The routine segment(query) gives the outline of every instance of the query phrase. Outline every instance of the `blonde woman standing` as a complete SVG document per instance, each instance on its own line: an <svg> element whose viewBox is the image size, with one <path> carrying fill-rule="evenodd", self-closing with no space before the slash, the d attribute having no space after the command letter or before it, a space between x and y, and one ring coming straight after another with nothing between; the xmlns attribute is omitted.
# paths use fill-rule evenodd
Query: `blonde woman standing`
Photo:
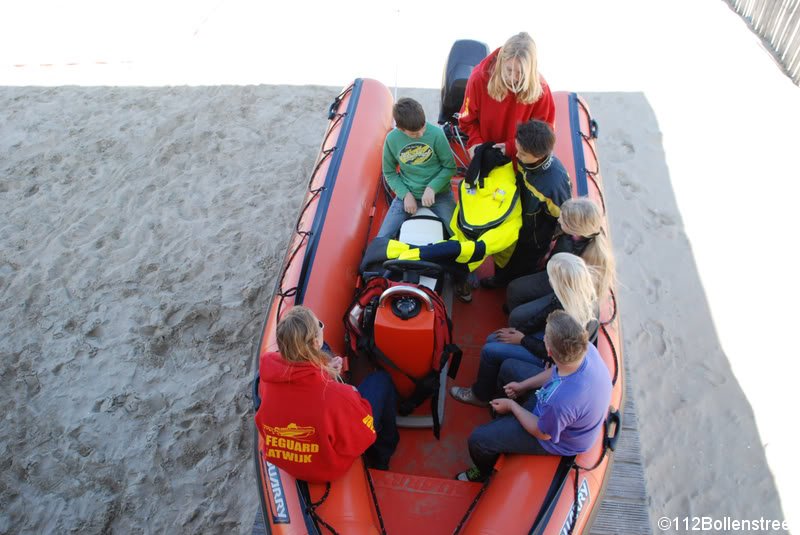
<svg viewBox="0 0 800 535"><path fill-rule="evenodd" d="M296 305L286 312L277 324L276 335L279 352L270 352L261 357L259 391L262 401L255 417L258 430L263 440L265 459L298 479L313 482L331 481L342 476L359 456L366 453L367 466L385 470L400 438L395 424L396 406L396 392L390 376L384 371L372 372L357 388L341 381L342 357L332 357L322 350L324 325L309 308Z"/></svg>
<svg viewBox="0 0 800 535"><path fill-rule="evenodd" d="M563 310L588 331L589 337L593 335L597 328L597 308L593 277L589 269L580 257L567 253L560 253L553 256L547 266L547 275L554 292L542 302L539 310L515 327L500 329L489 336L482 349L477 379L471 387L452 387L451 394L457 400L479 406L487 406L489 401L493 398L501 365L508 359L520 360L543 367L548 359L548 353L542 336L549 314L557 310Z"/></svg>
<svg viewBox="0 0 800 535"><path fill-rule="evenodd" d="M471 158L476 147L487 142L494 142L501 145L507 155L513 159L516 153L515 138L517 125L533 119L543 120L554 127L555 117L555 106L548 84L538 72L537 52L535 43L528 33L522 32L509 38L503 46L489 55L474 68L467 83L464 102L459 115L459 128L469 136L467 147Z"/></svg>
<svg viewBox="0 0 800 535"><path fill-rule="evenodd" d="M615 261L611 245L603 226L603 217L597 204L587 197L569 199L561 205L561 211L558 221L558 228L555 233L556 241L552 255L565 252L580 256L591 270L594 280L595 292L601 302L605 298L614 279ZM507 288L507 306L511 314L509 322L510 326L517 326L540 307L526 305L551 294L553 290L550 285L547 273L543 271L513 280Z"/></svg>

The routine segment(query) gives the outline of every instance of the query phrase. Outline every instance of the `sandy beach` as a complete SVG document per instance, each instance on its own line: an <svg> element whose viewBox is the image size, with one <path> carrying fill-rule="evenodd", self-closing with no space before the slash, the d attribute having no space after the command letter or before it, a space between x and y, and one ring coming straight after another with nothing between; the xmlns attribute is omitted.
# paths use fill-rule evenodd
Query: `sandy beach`
<svg viewBox="0 0 800 535"><path fill-rule="evenodd" d="M685 2L666 5L624 1L610 10L584 1L526 8L511 21L498 12L457 25L443 23L455 7L431 7L421 28L408 6L376 7L353 2L320 8L304 27L312 44L297 46L292 23L264 32L265 21L300 21L304 13L297 5L266 7L251 1L179 3L159 10L158 22L148 26L155 3L112 11L98 1L76 13L43 1L0 9L0 373L0 452L0 533L247 533L257 507L251 448L252 351L327 122L329 101L355 76L369 76L423 102L429 118L436 118L441 70L453 39L474 37L496 48L512 33L525 29L538 41L542 71L553 89L581 92L601 126L598 146L617 261L624 346L639 418L651 518L701 516L800 521L792 410L800 401L795 383L794 308L800 297L788 232L800 191L794 158L800 121L800 91L780 71L759 40L723 2ZM389 26L424 49L424 55L385 36ZM375 23L364 26L340 13L366 12Z"/></svg>

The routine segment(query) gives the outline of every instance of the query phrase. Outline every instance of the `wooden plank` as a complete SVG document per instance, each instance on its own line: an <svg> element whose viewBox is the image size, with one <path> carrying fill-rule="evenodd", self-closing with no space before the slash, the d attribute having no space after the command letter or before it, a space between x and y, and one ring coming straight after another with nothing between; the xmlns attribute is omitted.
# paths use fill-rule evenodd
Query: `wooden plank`
<svg viewBox="0 0 800 535"><path fill-rule="evenodd" d="M643 471L641 464L629 463L615 463L604 495L604 501L614 501L621 498L632 503L638 503L646 510L647 494ZM600 509L605 506L605 502Z"/></svg>
<svg viewBox="0 0 800 535"><path fill-rule="evenodd" d="M798 27L800 24L800 9L798 0L794 0L791 11L787 10L785 14L785 21L781 33L776 41L775 47L780 59L783 61L791 42L797 35Z"/></svg>
<svg viewBox="0 0 800 535"><path fill-rule="evenodd" d="M800 0L727 0L728 4L746 21L753 31L765 41L772 54L795 84L800 85L800 20Z"/></svg>
<svg viewBox="0 0 800 535"><path fill-rule="evenodd" d="M266 535L266 528L262 514L261 508L259 506L256 516L252 531L252 535Z"/></svg>
<svg viewBox="0 0 800 535"><path fill-rule="evenodd" d="M615 462L641 463L641 447L637 430L633 429L627 430L623 427L623 432L620 436L614 456Z"/></svg>
<svg viewBox="0 0 800 535"><path fill-rule="evenodd" d="M615 501L604 502L604 506L595 518L590 533L594 535L652 535L652 527L647 509L638 504Z"/></svg>

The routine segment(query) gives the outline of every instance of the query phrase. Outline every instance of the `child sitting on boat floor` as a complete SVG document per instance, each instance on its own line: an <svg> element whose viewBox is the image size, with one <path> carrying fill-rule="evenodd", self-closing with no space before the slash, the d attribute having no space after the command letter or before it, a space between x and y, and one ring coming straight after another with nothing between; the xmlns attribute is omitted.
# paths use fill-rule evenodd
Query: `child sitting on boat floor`
<svg viewBox="0 0 800 535"><path fill-rule="evenodd" d="M511 359L504 362L500 370L500 375L507 397L491 400L492 407L500 417L474 430L467 441L474 466L456 476L459 481L484 481L490 474L500 454L506 453L571 456L587 451L595 441L607 414L611 396L612 385L607 368L595 347L588 342L588 335L579 322L563 311L555 311L548 317L544 340L549 354L556 365L545 370L535 364ZM532 391L536 393L525 400L525 396Z"/></svg>
<svg viewBox="0 0 800 535"><path fill-rule="evenodd" d="M456 170L455 161L447 140L441 128L426 121L424 111L419 102L410 98L400 98L394 106L392 112L397 127L389 132L385 140L383 149L382 170L388 184L396 196L391 204L376 237L394 237L405 220L416 213L419 201L425 207L431 209L444 223L448 229L455 207L450 181Z"/></svg>

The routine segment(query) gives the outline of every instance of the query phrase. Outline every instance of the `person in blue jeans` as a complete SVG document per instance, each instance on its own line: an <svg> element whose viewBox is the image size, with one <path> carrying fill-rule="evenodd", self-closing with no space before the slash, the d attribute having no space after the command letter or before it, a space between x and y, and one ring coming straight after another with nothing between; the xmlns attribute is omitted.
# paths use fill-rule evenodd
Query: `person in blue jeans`
<svg viewBox="0 0 800 535"><path fill-rule="evenodd" d="M489 336L481 352L480 365L475 383L470 387L453 386L450 390L450 395L460 402L486 407L494 394L500 368L504 361L508 359L525 361L543 367L548 355L542 336L549 315L555 310L563 309L588 329L592 338L597 328L597 309L593 278L585 263L580 257L567 253L560 253L552 257L547 266L548 277L553 293L545 297L546 301L541 304L541 310L534 311L523 323L513 327L499 329Z"/></svg>
<svg viewBox="0 0 800 535"><path fill-rule="evenodd" d="M415 214L420 205L430 209L440 218L451 236L450 224L455 208L450 181L456 170L455 160L445 135L441 128L426 121L423 108L415 99L402 98L392 107L396 128L388 133L383 147L382 170L388 184L395 195L376 237L394 237L405 220Z"/></svg>
<svg viewBox="0 0 800 535"><path fill-rule="evenodd" d="M400 438L396 423L397 392L390 375L385 370L379 370L371 373L358 385L357 389L361 396L371 403L374 425L377 437L375 442L364 454L367 467L382 470L389 470L389 461L397 446Z"/></svg>
<svg viewBox="0 0 800 535"><path fill-rule="evenodd" d="M376 440L364 453L365 460L367 467L383 470L388 470L389 461L396 449L400 438L396 423L397 405L397 390L389 374L384 370L377 370L369 373L361 382L356 389L361 396L368 401L372 409L373 423L376 435ZM321 349L330 357L330 364L333 369L341 372L343 361L341 357L334 355L332 350L328 343L323 341Z"/></svg>
<svg viewBox="0 0 800 535"><path fill-rule="evenodd" d="M563 311L555 311L548 318L544 341L555 365L545 370L533 363L507 359L501 367L500 376L507 398L492 399L491 406L500 417L475 429L468 439L469 452L474 466L456 475L456 479L464 481L483 481L490 475L499 455L505 453L571 456L585 452L593 445L607 415L612 389L610 373L595 347L588 342L588 335L579 322ZM536 392L526 400L525 396L532 391Z"/></svg>

